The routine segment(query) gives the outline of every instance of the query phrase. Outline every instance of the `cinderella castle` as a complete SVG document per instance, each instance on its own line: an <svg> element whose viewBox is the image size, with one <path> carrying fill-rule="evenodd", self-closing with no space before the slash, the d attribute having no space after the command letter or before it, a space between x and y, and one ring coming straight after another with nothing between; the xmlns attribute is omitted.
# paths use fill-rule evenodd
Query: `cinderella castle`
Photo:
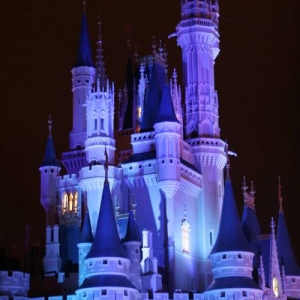
<svg viewBox="0 0 300 300"><path fill-rule="evenodd" d="M219 117L219 102L214 81L214 64L219 52L219 34L218 29L219 5L217 0L178 0L177 5L181 5L181 17L173 35L182 50L183 79L179 86L176 70L168 79L167 51L162 45L153 41L152 52L145 56L128 56L125 88L117 92L105 70L101 24L99 20L95 58L92 53L84 1L77 59L72 70L73 126L69 136L69 149L57 159L52 132L52 119L47 120L49 131L44 158L39 169L41 182L40 201L46 212L45 242L42 258L42 271L35 275L13 269L0 271L0 299L101 300L151 299L160 300L275 299L300 298L300 271L293 253L283 210L280 179L278 185L279 214L277 223L270 219L270 231L262 235L255 209L255 191L252 183L248 189L245 178L243 185L244 206L241 218L238 213L230 177L230 155L234 155L220 136Z"/></svg>

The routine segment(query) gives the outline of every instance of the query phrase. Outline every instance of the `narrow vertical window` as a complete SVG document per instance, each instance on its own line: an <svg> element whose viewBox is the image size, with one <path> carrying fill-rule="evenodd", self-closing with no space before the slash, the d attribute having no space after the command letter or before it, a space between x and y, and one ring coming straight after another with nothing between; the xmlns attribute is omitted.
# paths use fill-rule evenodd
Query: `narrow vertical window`
<svg viewBox="0 0 300 300"><path fill-rule="evenodd" d="M209 240L210 246L213 246L213 236L212 231L210 231L209 236Z"/></svg>
<svg viewBox="0 0 300 300"><path fill-rule="evenodd" d="M78 204L78 192L75 192L74 195L74 212L77 212Z"/></svg>
<svg viewBox="0 0 300 300"><path fill-rule="evenodd" d="M184 218L183 218L181 223L182 237L182 248L183 252L188 253L190 252L190 225L187 219L187 214L186 207L184 204Z"/></svg>
<svg viewBox="0 0 300 300"><path fill-rule="evenodd" d="M104 130L104 118L101 118L100 129L103 130Z"/></svg>
<svg viewBox="0 0 300 300"><path fill-rule="evenodd" d="M70 192L69 197L68 201L69 199L68 204L68 211L71 212L73 211L73 194L71 193Z"/></svg>
<svg viewBox="0 0 300 300"><path fill-rule="evenodd" d="M98 124L96 123L98 123L96 118L95 120L94 118L94 131L96 131L98 126Z"/></svg>
<svg viewBox="0 0 300 300"><path fill-rule="evenodd" d="M63 214L67 212L68 204L68 197L67 193L63 193L62 198L62 212Z"/></svg>

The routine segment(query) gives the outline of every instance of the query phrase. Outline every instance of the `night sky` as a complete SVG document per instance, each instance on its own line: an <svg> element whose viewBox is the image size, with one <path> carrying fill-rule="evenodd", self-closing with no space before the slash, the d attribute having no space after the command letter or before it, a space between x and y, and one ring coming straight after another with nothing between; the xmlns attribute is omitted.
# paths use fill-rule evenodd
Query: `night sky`
<svg viewBox="0 0 300 300"><path fill-rule="evenodd" d="M300 74L300 0L256 0L250 1L220 0L220 52L215 65L216 86L219 96L221 137L229 143L230 150L237 152L238 157L231 159L231 173L238 205L242 208L241 176L246 175L248 186L253 179L256 189L256 208L264 233L269 233L269 224L271 216L277 217L278 208L277 197L277 177L282 176L284 209L296 255L300 259L299 194L300 186L299 151L300 147L299 120ZM68 136L71 129L72 117L71 69L76 59L82 5L80 0L14 0L3 3L0 24L0 97L1 101L0 120L0 142L1 164L0 180L1 196L0 223L4 225L4 241L10 253L14 241L23 242L24 224L32 224L34 237L40 235L44 229L44 213L39 201L39 167L43 158L48 131L47 126L48 113L52 115L54 140L58 157L62 151L68 150ZM91 39L94 46L96 37L97 3L100 2L104 47L104 54L108 78L115 82L116 91L124 86L127 51L126 43L127 35L122 25L129 22L133 26L132 45L136 44L141 55L150 54L153 35L168 46L169 75L175 66L181 75L181 53L175 38L168 40L168 35L174 32L180 17L180 0L110 0L106 1L88 0L87 11Z"/></svg>

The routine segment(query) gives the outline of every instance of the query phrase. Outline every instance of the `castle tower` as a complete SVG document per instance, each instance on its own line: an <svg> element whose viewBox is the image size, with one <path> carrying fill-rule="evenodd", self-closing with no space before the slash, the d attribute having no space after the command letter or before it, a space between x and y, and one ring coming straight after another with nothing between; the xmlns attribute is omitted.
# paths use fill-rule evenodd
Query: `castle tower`
<svg viewBox="0 0 300 300"><path fill-rule="evenodd" d="M42 163L39 169L41 178L41 189L40 201L44 208L46 213L46 224L53 226L55 222L56 208L56 179L61 169L56 157L53 139L52 136L52 121L51 116L49 116L48 125L49 132L46 147L45 155Z"/></svg>
<svg viewBox="0 0 300 300"><path fill-rule="evenodd" d="M224 190L223 171L226 161L226 157L224 152L225 144L220 138L219 118L218 107L218 98L215 90L214 75L214 62L219 52L219 37L218 28L219 6L217 0L210 1L200 0L183 0L181 3L181 20L176 28L177 42L182 49L183 77L183 86L185 90L185 135L195 157L195 165L202 175L202 184L203 188L200 203L202 216L201 233L200 235L203 240L201 245L200 254L203 265L201 269L207 285L211 279L210 268L207 258L212 249L216 239L218 231Z"/></svg>
<svg viewBox="0 0 300 300"><path fill-rule="evenodd" d="M288 297L295 298L299 298L300 296L299 292L300 286L300 270L294 254L286 222L283 207L283 200L281 192L281 187L280 178L279 176L278 185L278 189L279 213L276 238L277 248L279 261L284 267L285 272L285 276L284 291Z"/></svg>
<svg viewBox="0 0 300 300"><path fill-rule="evenodd" d="M80 237L78 245L78 252L79 256L78 263L78 286L80 286L85 278L86 276L86 267L84 261L91 248L91 247L93 240L93 236L91 228L90 220L88 211L86 208L86 211L84 219Z"/></svg>
<svg viewBox="0 0 300 300"><path fill-rule="evenodd" d="M227 165L227 171L225 183L224 201L223 202L219 233L215 244L210 255L210 258L212 263L213 281L208 287L204 293L204 299L220 299L225 297L227 299L241 299L245 297L250 299L261 299L262 295L262 291L252 278L252 266L254 253L250 252L250 249L242 230L233 192L233 190L229 174L229 165Z"/></svg>
<svg viewBox="0 0 300 300"><path fill-rule="evenodd" d="M111 197L108 180L108 158L107 156L105 167L105 179L101 203L97 225L95 234L91 249L85 259L86 272L86 276L83 282L76 292L78 299L89 298L93 298L105 296L110 300L119 299L130 299L134 300L138 298L138 291L129 280L129 276L130 260L128 259L120 240L116 224L114 210Z"/></svg>
<svg viewBox="0 0 300 300"><path fill-rule="evenodd" d="M166 225L167 227L168 242L166 246L167 248L167 265L169 284L169 290L170 292L174 290L174 285L173 283L175 274L174 273L175 250L174 237L174 211L175 207L174 202L174 197L180 185L180 177L181 173L180 168L181 129L181 126L176 117L170 92L170 88L168 83L167 74L165 74L165 83L162 90L162 94L157 118L154 125L155 133L156 153L158 173L157 176L158 186L162 193L165 200L166 216L165 216L168 221Z"/></svg>
<svg viewBox="0 0 300 300"><path fill-rule="evenodd" d="M275 223L273 219L272 217L270 227L271 227L270 244L270 262L269 267L270 265L269 276L269 285L271 289L272 293L270 297L268 298L273 299L286 299L286 297L283 291L283 284L282 280L281 273L278 256L276 241L275 230Z"/></svg>
<svg viewBox="0 0 300 300"><path fill-rule="evenodd" d="M86 107L87 127L87 138L85 141L86 158L89 163L93 162L104 163L105 161L104 149L106 147L110 164L114 164L115 141L114 138L114 84L110 85L108 79L107 81L104 67L102 42L101 23L98 19L98 32L96 66L96 73L94 87L91 91L88 91L87 99L85 103Z"/></svg>
<svg viewBox="0 0 300 300"><path fill-rule="evenodd" d="M72 130L70 134L70 149L82 148L84 145L87 133L86 130L87 121L86 116L86 110L85 105L88 94L91 88L94 81L94 75L95 71L93 62L88 30L86 12L86 2L87 1L83 0L83 10L81 22L81 28L80 32L78 52L76 61L74 66L72 70L72 81L73 103L73 126Z"/></svg>
<svg viewBox="0 0 300 300"><path fill-rule="evenodd" d="M259 255L260 257L258 242L258 236L261 235L261 229L258 220L255 208L255 193L253 181L251 183L251 187L250 192L247 192L248 187L246 185L246 181L244 176L243 179L243 187L242 185L244 200L244 204L241 222L243 231L251 250L255 255L253 262L255 273L259 267L260 261Z"/></svg>
<svg viewBox="0 0 300 300"><path fill-rule="evenodd" d="M133 211L131 210L130 209L128 220L126 234L124 239L123 240L123 244L128 258L130 259L131 263L129 270L129 279L134 286L140 291L141 291L141 269L140 264L141 256L140 249L141 243L139 235L137 230L137 226L134 219Z"/></svg>

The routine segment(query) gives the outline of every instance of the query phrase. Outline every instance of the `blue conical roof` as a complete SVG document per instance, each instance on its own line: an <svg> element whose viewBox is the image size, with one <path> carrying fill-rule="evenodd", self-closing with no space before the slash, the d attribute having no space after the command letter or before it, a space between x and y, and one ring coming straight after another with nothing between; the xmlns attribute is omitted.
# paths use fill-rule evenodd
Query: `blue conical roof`
<svg viewBox="0 0 300 300"><path fill-rule="evenodd" d="M173 103L170 92L170 86L169 86L167 78L166 77L166 81L163 87L161 100L157 120L156 118L156 123L165 122L175 122L179 123L176 116L174 109Z"/></svg>
<svg viewBox="0 0 300 300"><path fill-rule="evenodd" d="M80 237L79 242L80 243L92 243L93 239L93 237L90 220L88 209L85 214L85 215L82 228Z"/></svg>
<svg viewBox="0 0 300 300"><path fill-rule="evenodd" d="M43 161L41 165L41 167L50 166L60 167L59 163L56 157L54 144L53 139L51 135L50 134L47 140L45 155Z"/></svg>
<svg viewBox="0 0 300 300"><path fill-rule="evenodd" d="M109 186L109 184L105 181L103 190L102 197L99 214L94 240L90 251L86 258L111 257L121 257L126 258L126 255L118 233L117 228L113 206Z"/></svg>
<svg viewBox="0 0 300 300"><path fill-rule="evenodd" d="M94 67L90 42L88 28L87 23L87 19L86 14L82 14L81 25L80 35L79 42L77 58L76 62L74 67L82 67L80 66Z"/></svg>
<svg viewBox="0 0 300 300"><path fill-rule="evenodd" d="M250 249L246 239L243 233L237 209L233 190L231 181L228 177L225 182L224 198L223 203L221 217L220 226L218 236L215 244L212 250L211 254L220 252L235 251L245 251L250 252Z"/></svg>
<svg viewBox="0 0 300 300"><path fill-rule="evenodd" d="M243 210L242 219L242 228L245 236L249 244L257 239L257 236L261 234L261 231L257 216L255 211L252 207L244 206Z"/></svg>
<svg viewBox="0 0 300 300"><path fill-rule="evenodd" d="M149 130L153 130L153 126L155 123L159 109L160 105L160 101L162 93L162 89L164 81L164 68L156 63L155 62L151 70L150 82L145 101L144 110L141 122L141 130L144 131Z"/></svg>
<svg viewBox="0 0 300 300"><path fill-rule="evenodd" d="M126 234L124 239L123 242L127 242L134 241L140 242L140 238L138 233L136 224L134 218L132 210L131 212L130 210L129 214L127 226Z"/></svg>
<svg viewBox="0 0 300 300"><path fill-rule="evenodd" d="M277 248L279 260L284 266L286 275L289 275L300 276L300 270L296 261L293 251L288 231L286 223L285 216L283 212L280 212L279 214L277 230Z"/></svg>

